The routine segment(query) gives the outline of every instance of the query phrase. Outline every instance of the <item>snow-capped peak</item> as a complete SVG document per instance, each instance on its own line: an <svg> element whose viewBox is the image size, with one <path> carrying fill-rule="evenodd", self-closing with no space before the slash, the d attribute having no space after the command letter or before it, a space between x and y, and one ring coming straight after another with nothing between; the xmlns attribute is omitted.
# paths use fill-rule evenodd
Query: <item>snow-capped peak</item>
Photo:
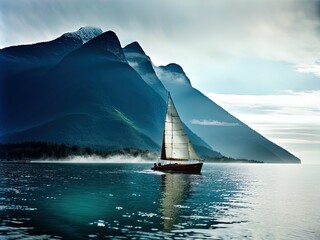
<svg viewBox="0 0 320 240"><path fill-rule="evenodd" d="M100 28L88 26L84 27L81 27L78 31L67 33L66 33L62 36L70 37L74 37L79 39L82 40L83 44L96 37L103 33L103 32Z"/></svg>

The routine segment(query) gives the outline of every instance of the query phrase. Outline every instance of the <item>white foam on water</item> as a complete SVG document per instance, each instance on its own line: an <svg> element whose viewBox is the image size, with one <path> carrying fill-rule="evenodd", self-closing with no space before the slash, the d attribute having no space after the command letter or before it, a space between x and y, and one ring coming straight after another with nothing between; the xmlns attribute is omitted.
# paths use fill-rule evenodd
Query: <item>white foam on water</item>
<svg viewBox="0 0 320 240"><path fill-rule="evenodd" d="M149 169L145 170L139 171L136 172L139 173L150 174L159 175L165 175L165 173L160 171L156 171ZM148 163L150 163L149 161Z"/></svg>

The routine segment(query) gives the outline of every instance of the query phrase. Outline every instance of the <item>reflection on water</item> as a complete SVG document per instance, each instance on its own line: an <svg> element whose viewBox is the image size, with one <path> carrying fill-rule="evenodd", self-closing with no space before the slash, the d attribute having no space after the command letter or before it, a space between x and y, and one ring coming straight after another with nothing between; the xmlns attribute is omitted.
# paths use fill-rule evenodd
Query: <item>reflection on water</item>
<svg viewBox="0 0 320 240"><path fill-rule="evenodd" d="M144 164L0 164L0 239L93 239L108 238L183 239L187 238L206 239L320 239L319 223L320 219L320 192L316 183L320 182L320 166L286 165L241 165L205 164L201 175L176 174L161 174L146 170L151 166Z"/></svg>
<svg viewBox="0 0 320 240"><path fill-rule="evenodd" d="M190 180L191 175L187 174L180 174L168 173L162 176L161 182L162 180L163 196L161 202L161 210L163 215L164 223L164 228L163 226L164 231L169 232L172 230L172 226L178 223L179 213L180 213L180 209L184 207L188 208L188 206L182 205L184 200L186 199L189 193L191 185L190 184L191 178Z"/></svg>

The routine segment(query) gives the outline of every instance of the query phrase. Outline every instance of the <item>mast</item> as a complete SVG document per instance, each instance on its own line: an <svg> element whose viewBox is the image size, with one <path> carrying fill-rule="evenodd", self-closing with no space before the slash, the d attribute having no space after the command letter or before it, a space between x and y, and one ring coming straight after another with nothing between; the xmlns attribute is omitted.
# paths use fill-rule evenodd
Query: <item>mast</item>
<svg viewBox="0 0 320 240"><path fill-rule="evenodd" d="M172 99L169 92L168 94L167 110L166 114L164 130L163 135L162 149L161 154L161 159L168 160L175 160L177 161L182 160L182 161L194 159L195 160L200 160L193 147L185 130L182 122L176 109Z"/></svg>

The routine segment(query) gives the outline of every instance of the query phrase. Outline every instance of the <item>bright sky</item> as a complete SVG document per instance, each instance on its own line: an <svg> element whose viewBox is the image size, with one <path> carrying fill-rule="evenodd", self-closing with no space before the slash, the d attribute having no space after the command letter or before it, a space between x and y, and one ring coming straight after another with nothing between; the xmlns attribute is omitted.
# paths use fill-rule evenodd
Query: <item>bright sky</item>
<svg viewBox="0 0 320 240"><path fill-rule="evenodd" d="M12 45L31 43L53 39L67 32L75 31L83 26L97 26L105 31L112 30L116 32L123 46L135 40L138 41L156 65L165 65L171 62L180 63L193 85L238 118L268 138L301 158L303 163L320 162L320 78L320 0L303 0L227 0L223 1L211 0L178 0L174 1L164 0L160 1L102 0L91 1L79 0L26 0L22 1L0 0L0 48Z"/></svg>

